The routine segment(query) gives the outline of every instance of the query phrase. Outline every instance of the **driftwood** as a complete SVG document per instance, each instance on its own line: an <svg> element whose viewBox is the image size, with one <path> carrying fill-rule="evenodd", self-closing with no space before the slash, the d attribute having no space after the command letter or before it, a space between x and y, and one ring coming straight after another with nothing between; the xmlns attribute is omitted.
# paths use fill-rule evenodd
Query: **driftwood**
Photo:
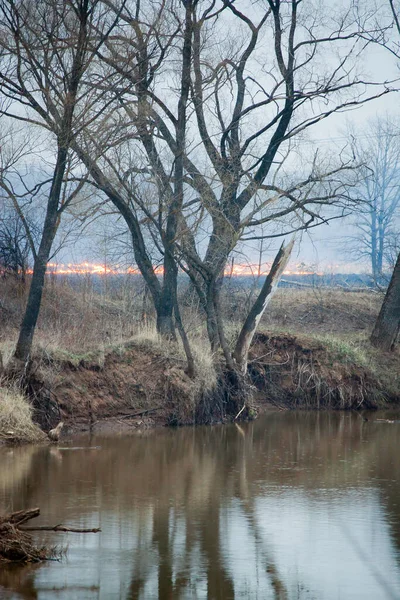
<svg viewBox="0 0 400 600"><path fill-rule="evenodd" d="M40 515L40 508L34 508L32 509L18 511L6 516L0 517L0 561L17 562L36 562L53 559L61 553L54 548L42 547L35 546L32 537L26 532L31 531L77 532L75 533L97 533L101 529L88 529L72 528L59 524L55 526L21 527L26 522Z"/></svg>
<svg viewBox="0 0 400 600"><path fill-rule="evenodd" d="M0 517L0 525L4 523L9 523L18 526L26 522L31 519L36 517L40 515L40 510L38 507L33 509L23 510L12 513L9 515L4 517Z"/></svg>

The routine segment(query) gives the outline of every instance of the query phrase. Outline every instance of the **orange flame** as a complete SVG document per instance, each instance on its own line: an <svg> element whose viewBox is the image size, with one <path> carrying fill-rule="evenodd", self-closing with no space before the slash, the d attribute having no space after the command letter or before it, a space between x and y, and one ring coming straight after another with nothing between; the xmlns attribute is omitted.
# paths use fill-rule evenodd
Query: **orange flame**
<svg viewBox="0 0 400 600"><path fill-rule="evenodd" d="M140 275L140 270L135 267L123 267L117 264L112 266L94 263L90 263L86 261L81 263L58 263L52 262L47 264L47 273L51 275L101 275L99 276L125 274ZM264 263L262 264L236 264L226 267L224 272L225 276L232 276L236 277L245 276L264 276L268 274L272 263ZM303 264L301 269L294 268L284 271L284 275L323 275L323 273L312 270L304 270ZM158 266L153 269L156 274L162 275L164 271L163 266ZM32 273L31 269L28 273Z"/></svg>

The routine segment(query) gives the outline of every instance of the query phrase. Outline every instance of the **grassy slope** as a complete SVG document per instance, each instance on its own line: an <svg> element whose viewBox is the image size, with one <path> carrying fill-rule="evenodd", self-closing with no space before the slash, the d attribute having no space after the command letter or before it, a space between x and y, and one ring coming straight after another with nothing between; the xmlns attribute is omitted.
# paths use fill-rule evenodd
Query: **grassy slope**
<svg viewBox="0 0 400 600"><path fill-rule="evenodd" d="M204 322L190 301L185 308L184 316L197 358L199 377L193 385L184 373L185 361L182 349L161 342L150 325L142 325L143 299L136 288L129 285L115 292L96 293L86 278L78 289L72 289L67 283L54 280L48 282L35 341L37 384L55 391L66 411L81 417L98 409L98 416L129 410L153 408L154 400L169 406L159 421L192 422L195 411L194 404L197 393L215 387L215 373L205 337ZM378 294L318 289L305 290L279 289L259 329L269 336L259 336L252 350L252 371L262 396L295 406L360 406L372 400L373 405L400 397L400 357L398 349L394 354L382 355L369 346L368 337L380 306L381 298ZM6 361L12 351L27 291L8 279L0 288L0 349ZM233 341L238 328L237 320L244 317L249 293L243 290L235 294L227 293L224 303L230 337ZM148 323L152 316L146 308ZM260 377L265 381L259 386Z"/></svg>

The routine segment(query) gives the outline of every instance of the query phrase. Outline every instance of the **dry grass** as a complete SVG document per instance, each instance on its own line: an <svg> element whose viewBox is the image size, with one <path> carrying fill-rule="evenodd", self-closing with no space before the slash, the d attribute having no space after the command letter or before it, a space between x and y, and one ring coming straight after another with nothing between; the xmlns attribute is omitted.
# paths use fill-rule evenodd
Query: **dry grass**
<svg viewBox="0 0 400 600"><path fill-rule="evenodd" d="M7 386L4 382L0 381L0 439L19 442L37 442L45 439L45 434L32 421L32 409L29 403L16 386L12 384Z"/></svg>
<svg viewBox="0 0 400 600"><path fill-rule="evenodd" d="M153 334L143 332L142 309L144 305L142 285L138 279L127 282L114 289L110 286L97 289L90 278L83 278L81 282L72 286L66 279L48 278L46 285L40 315L33 344L51 354L58 349L75 354L83 354L93 350L121 344L135 336L151 338ZM380 294L369 292L346 292L341 290L317 287L304 290L282 288L278 289L262 320L261 328L312 334L337 334L341 337L348 337L357 333L370 331L377 316L382 299ZM1 282L0 293L0 349L4 355L5 362L10 355L18 335L18 328L26 299L27 288L10 279ZM224 291L222 300L228 339L233 339L245 317L248 309L249 292L242 289ZM182 310L186 327L195 346L206 337L204 317L197 302L184 301ZM146 316L150 331L154 322L154 314L146 308Z"/></svg>
<svg viewBox="0 0 400 600"><path fill-rule="evenodd" d="M217 377L209 344L205 337L196 334L196 338L190 337L190 343L196 366L196 373L194 383L194 392L201 391L209 391L213 389L217 382ZM175 363L185 365L186 363L186 356L181 342L175 343L166 341L158 334L154 325L148 325L139 328L131 339L134 344L148 348L152 351Z"/></svg>
<svg viewBox="0 0 400 600"><path fill-rule="evenodd" d="M154 327L154 314L146 307L146 325L141 318L144 305L142 283L137 279L114 290L111 286L96 290L92 280L85 278L78 287L60 279L54 278L47 281L40 317L34 340L34 354L46 370L45 379L51 385L52 378L57 378L57 370L65 361L76 367L89 363L102 369L107 354L116 350L122 352L130 344L156 354L169 363L168 369L176 367L176 381L182 375L181 385L186 388L188 397L215 391L217 384L215 360L210 351L205 326L205 319L193 294L187 298L182 294L182 311L196 363L197 372L195 382L185 379L186 358L181 343L175 344L166 342L159 337ZM359 367L371 371L391 397L400 396L399 365L399 351L385 357L370 346L368 338L382 302L382 295L372 292L351 292L335 289L315 287L305 290L282 288L277 291L261 322L260 330L276 334L304 336L323 345L327 372L332 364L341 364L349 370ZM10 280L0 287L0 349L6 362L12 352L18 333L18 328L26 296L26 290ZM222 303L228 343L233 346L247 312L250 294L248 290L239 289L223 291ZM304 372L305 379L310 375Z"/></svg>
<svg viewBox="0 0 400 600"><path fill-rule="evenodd" d="M278 289L262 321L263 327L279 327L289 331L296 331L304 333L322 334L340 334L340 336L351 336L355 333L369 332L372 328L379 311L383 297L379 294L374 292L346 292L342 290L323 288L313 288L308 290L286 289Z"/></svg>
<svg viewBox="0 0 400 600"><path fill-rule="evenodd" d="M317 334L311 337L322 344L326 350L329 359L335 362L339 362L345 365L351 365L365 367L370 367L373 362L368 354L368 349L367 347L368 341L366 337L357 335L352 337L348 336L344 339L337 335Z"/></svg>
<svg viewBox="0 0 400 600"><path fill-rule="evenodd" d="M135 292L129 295L129 289L125 289L123 294L110 293L106 295L95 291L88 283L80 288L71 287L67 281L48 279L46 283L41 309L34 340L34 348L39 347L50 354L57 349L78 354L85 353L101 346L121 343L132 335L140 318L140 303ZM0 350L4 355L5 362L11 353L18 335L18 330L26 300L28 288L10 278L1 282L0 293Z"/></svg>

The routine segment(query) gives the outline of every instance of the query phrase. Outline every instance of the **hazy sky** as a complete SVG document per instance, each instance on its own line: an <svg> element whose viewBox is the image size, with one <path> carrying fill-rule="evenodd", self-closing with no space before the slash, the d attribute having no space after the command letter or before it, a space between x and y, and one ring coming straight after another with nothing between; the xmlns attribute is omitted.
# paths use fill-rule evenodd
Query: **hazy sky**
<svg viewBox="0 0 400 600"><path fill-rule="evenodd" d="M354 234L350 218L343 220L335 220L326 225L322 225L299 236L293 255L292 266L301 263L315 267L318 271L331 271L344 272L348 271L367 272L369 264L352 260L346 245L346 237ZM399 105L399 92L394 92L351 110L333 115L312 128L309 133L310 139L300 142L305 149L313 153L317 147L323 152L339 153L348 140L346 131L349 124L354 128L358 138L362 139L368 126L376 117L388 115L395 127L400 116ZM364 53L363 63L370 76L378 81L387 80L395 80L400 74L394 57L387 51L375 45L370 45ZM59 258L76 262L85 259L95 262L101 260L102 250L95 244L86 244L77 245ZM258 251L248 244L234 260L243 263L247 261L251 263L258 261ZM270 261L280 242L275 241L264 254L264 262Z"/></svg>
<svg viewBox="0 0 400 600"><path fill-rule="evenodd" d="M300 141L301 149L312 156L318 147L322 153L331 153L334 158L347 143L346 130L349 123L354 127L356 134L361 139L368 126L376 116L387 114L396 127L400 116L398 92L393 92L382 98L370 102L355 109L331 116L309 130L309 138ZM354 271L367 271L369 266L365 263L355 263L349 256L345 241L346 236L351 236L354 231L351 225L351 219L344 220L335 220L326 225L321 226L299 236L293 255L292 264L303 263L314 266L317 270ZM77 263L86 260L92 262L104 262L105 253L103 232L108 228L106 220L97 222L96 226L87 230L88 236L72 242L65 246L57 256L56 261L66 263L70 262ZM359 68L365 72L365 79L380 81L396 79L400 73L396 60L388 51L376 45L370 45L364 52ZM258 262L257 242L242 248L242 253L234 259L238 262ZM262 262L270 261L280 242L275 240L273 244L265 245L266 249Z"/></svg>

